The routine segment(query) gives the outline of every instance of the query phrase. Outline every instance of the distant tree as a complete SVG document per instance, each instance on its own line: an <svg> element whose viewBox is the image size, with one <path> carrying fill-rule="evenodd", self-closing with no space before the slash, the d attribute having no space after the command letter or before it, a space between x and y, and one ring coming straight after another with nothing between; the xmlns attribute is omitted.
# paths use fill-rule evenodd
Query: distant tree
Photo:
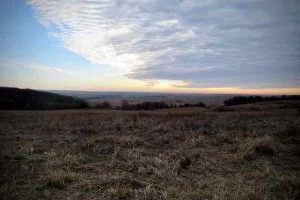
<svg viewBox="0 0 300 200"><path fill-rule="evenodd" d="M130 104L125 100L123 100L121 104L121 109L126 110L147 110L162 109L169 108L171 107L167 104L163 102L145 102L137 104Z"/></svg>
<svg viewBox="0 0 300 200"><path fill-rule="evenodd" d="M96 108L101 109L111 109L112 107L110 103L106 101L100 104L98 104L94 107Z"/></svg>
<svg viewBox="0 0 300 200"><path fill-rule="evenodd" d="M206 107L206 105L202 102L200 102L195 104L189 103L187 103L179 105L179 107Z"/></svg>
<svg viewBox="0 0 300 200"><path fill-rule="evenodd" d="M103 108L108 109L112 108L111 104L109 102L105 101L106 102L103 102L102 106L103 104Z"/></svg>
<svg viewBox="0 0 300 200"><path fill-rule="evenodd" d="M121 105L121 109L126 110L127 110L131 107L130 106L127 100L122 100Z"/></svg>
<svg viewBox="0 0 300 200"><path fill-rule="evenodd" d="M224 105L227 106L232 106L236 105L252 103L259 102L269 101L284 100L300 100L300 95L294 95L286 96L288 95L283 95L281 96L270 96L266 97L256 96L237 96L224 101Z"/></svg>
<svg viewBox="0 0 300 200"><path fill-rule="evenodd" d="M197 107L206 107L206 105L202 102L201 101L196 104L194 105Z"/></svg>
<svg viewBox="0 0 300 200"><path fill-rule="evenodd" d="M176 106L176 104L171 103L169 107L171 108L175 108Z"/></svg>
<svg viewBox="0 0 300 200"><path fill-rule="evenodd" d="M78 108L82 108L81 109L85 108L89 108L89 107L88 103L84 100L81 100Z"/></svg>

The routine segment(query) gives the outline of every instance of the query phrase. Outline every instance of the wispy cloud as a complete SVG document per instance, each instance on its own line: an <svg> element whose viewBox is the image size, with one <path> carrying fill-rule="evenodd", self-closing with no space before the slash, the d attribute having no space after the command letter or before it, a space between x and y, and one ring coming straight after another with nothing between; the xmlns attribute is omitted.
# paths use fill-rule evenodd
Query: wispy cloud
<svg viewBox="0 0 300 200"><path fill-rule="evenodd" d="M156 80L179 81L186 83L192 87L225 87L229 86L250 87L263 87L267 82L271 82L277 87L299 86L300 56L291 56L300 51L299 1L295 0L286 1L278 0L188 0L72 0L65 1L57 0L28 0L28 4L35 9L40 20L45 26L52 26L57 30L50 35L59 39L65 48L82 56L92 63L110 65L119 69L130 78L139 79L152 82Z"/></svg>
<svg viewBox="0 0 300 200"><path fill-rule="evenodd" d="M0 67L8 67L13 68L17 67L26 68L38 71L47 72L53 72L63 74L69 74L72 72L68 71L67 71L61 68L52 66L39 64L35 63L19 62L20 61L10 60L0 59Z"/></svg>

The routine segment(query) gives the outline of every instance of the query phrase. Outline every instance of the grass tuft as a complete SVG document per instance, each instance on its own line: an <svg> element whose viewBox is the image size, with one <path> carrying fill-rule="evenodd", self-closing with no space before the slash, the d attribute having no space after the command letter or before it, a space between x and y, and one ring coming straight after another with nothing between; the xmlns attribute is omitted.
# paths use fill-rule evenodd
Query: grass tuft
<svg viewBox="0 0 300 200"><path fill-rule="evenodd" d="M75 181L79 179L78 178L77 174L63 171L53 171L55 172L50 172L49 175L47 175L44 181L45 181L47 186L51 188L53 188L61 190L65 188Z"/></svg>
<svg viewBox="0 0 300 200"><path fill-rule="evenodd" d="M259 157L260 156L274 156L275 154L275 144L274 139L268 136L266 136L262 138L248 138L245 143L242 143L239 148L238 154L240 154L237 156L246 160L253 160Z"/></svg>

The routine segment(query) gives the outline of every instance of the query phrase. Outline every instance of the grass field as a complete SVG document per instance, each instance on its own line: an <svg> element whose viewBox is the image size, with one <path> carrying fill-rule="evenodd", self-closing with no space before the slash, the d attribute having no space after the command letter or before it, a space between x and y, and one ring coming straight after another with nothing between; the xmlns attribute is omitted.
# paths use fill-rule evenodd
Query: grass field
<svg viewBox="0 0 300 200"><path fill-rule="evenodd" d="M0 199L137 199L247 199L251 200L280 199L300 199L300 133L300 111L297 105L280 102L276 104L258 104L233 107L207 108L192 108L151 111L120 111L90 110L48 111L0 111L0 143L1 149L0 188Z"/></svg>

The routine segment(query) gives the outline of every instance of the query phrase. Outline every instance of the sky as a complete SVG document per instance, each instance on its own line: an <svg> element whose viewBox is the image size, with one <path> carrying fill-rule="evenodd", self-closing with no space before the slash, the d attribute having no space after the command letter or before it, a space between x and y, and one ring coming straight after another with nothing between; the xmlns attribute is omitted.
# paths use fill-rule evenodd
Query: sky
<svg viewBox="0 0 300 200"><path fill-rule="evenodd" d="M300 94L300 0L178 0L22 0L0 0L0 86L53 90L121 91L205 93L254 94Z"/></svg>

